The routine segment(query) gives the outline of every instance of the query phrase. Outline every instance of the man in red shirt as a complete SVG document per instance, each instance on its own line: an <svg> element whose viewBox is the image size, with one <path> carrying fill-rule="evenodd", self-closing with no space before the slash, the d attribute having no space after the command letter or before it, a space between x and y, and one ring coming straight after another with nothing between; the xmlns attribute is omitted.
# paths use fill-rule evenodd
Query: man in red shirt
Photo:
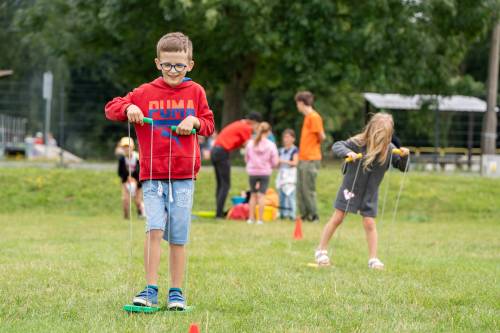
<svg viewBox="0 0 500 333"><path fill-rule="evenodd" d="M251 137L253 132L257 127L262 118L259 112L251 112L243 119L231 123L222 129L214 143L211 153L211 160L215 171L217 184L216 189L216 217L221 218L225 217L224 210L224 206L230 187L230 152L244 146Z"/></svg>

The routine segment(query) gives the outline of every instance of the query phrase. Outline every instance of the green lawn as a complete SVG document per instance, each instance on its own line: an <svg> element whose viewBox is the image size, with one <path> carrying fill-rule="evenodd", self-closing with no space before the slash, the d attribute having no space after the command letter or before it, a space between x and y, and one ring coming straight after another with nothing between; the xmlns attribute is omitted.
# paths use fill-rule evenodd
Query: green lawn
<svg viewBox="0 0 500 333"><path fill-rule="evenodd" d="M322 221L319 225L304 224L304 240L292 240L293 223L277 222L259 226L227 221L194 220L191 236L187 296L195 311L183 314L128 315L120 309L144 285L142 262L143 221L133 220L133 244L129 242L129 223L120 217L119 182L114 173L68 170L2 169L0 173L0 332L187 332L190 323L198 322L203 332L250 332L451 332L499 332L500 325L500 181L471 176L437 175L414 173L408 175L395 223L390 217L402 174L391 173L385 221L379 223L380 257L386 265L386 271L368 271L367 266L367 249L359 216L350 215L332 244L335 267L319 270L305 266L310 262L323 224L328 216L341 177L338 168L321 169L318 181L319 204ZM201 173L197 184L195 209L213 209L214 177L209 169ZM233 195L246 187L246 177L243 171L233 171ZM167 266L164 260L161 267L160 300L164 304L167 285Z"/></svg>

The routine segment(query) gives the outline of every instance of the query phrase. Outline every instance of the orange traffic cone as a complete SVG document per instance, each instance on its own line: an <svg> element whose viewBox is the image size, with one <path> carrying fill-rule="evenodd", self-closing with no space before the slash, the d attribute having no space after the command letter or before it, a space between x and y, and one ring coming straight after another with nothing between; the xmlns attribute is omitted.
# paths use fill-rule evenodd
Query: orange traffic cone
<svg viewBox="0 0 500 333"><path fill-rule="evenodd" d="M200 333L199 325L196 323L192 323L189 328L189 333Z"/></svg>
<svg viewBox="0 0 500 333"><path fill-rule="evenodd" d="M302 229L302 221L300 217L297 217L295 223L295 228L294 233L293 235L294 239L299 240L303 238Z"/></svg>

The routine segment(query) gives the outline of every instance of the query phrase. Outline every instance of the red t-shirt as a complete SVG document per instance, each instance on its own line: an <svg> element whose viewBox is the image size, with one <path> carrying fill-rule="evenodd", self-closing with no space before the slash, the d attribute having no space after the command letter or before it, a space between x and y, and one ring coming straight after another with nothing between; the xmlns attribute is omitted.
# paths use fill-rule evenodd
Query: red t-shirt
<svg viewBox="0 0 500 333"><path fill-rule="evenodd" d="M222 146L225 150L230 151L237 149L242 146L251 138L253 129L251 125L244 120L239 120L234 122L233 122L226 126L222 130L218 135L214 143L215 146Z"/></svg>
<svg viewBox="0 0 500 333"><path fill-rule="evenodd" d="M151 175L152 179L188 179L192 177L193 151L195 162L194 172L196 176L200 166L200 154L197 135L180 135L172 134L170 126L178 124L189 115L197 117L200 123L198 135L209 136L214 132L214 124L213 113L209 108L203 87L189 79L175 87L170 87L161 77L151 82L144 84L135 89L124 97L116 97L105 105L105 114L108 119L118 121L126 121L125 109L132 104L138 106L146 117L153 118L154 123L153 130L152 170ZM151 125L146 124L142 126L135 124L135 128L139 144L140 166L140 181L150 179L151 151Z"/></svg>

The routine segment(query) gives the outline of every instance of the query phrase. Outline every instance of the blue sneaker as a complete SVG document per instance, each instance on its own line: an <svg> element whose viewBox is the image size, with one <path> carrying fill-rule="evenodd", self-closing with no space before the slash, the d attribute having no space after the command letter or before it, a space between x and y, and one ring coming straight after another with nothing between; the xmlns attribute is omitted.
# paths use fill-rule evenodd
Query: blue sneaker
<svg viewBox="0 0 500 333"><path fill-rule="evenodd" d="M169 292L168 301L168 310L182 311L185 310L186 306L185 300L182 294L182 292L180 288L170 288Z"/></svg>
<svg viewBox="0 0 500 333"><path fill-rule="evenodd" d="M146 288L135 296L133 300L133 304L136 305L141 306L154 307L158 306L158 289L154 287L150 286L146 286Z"/></svg>

